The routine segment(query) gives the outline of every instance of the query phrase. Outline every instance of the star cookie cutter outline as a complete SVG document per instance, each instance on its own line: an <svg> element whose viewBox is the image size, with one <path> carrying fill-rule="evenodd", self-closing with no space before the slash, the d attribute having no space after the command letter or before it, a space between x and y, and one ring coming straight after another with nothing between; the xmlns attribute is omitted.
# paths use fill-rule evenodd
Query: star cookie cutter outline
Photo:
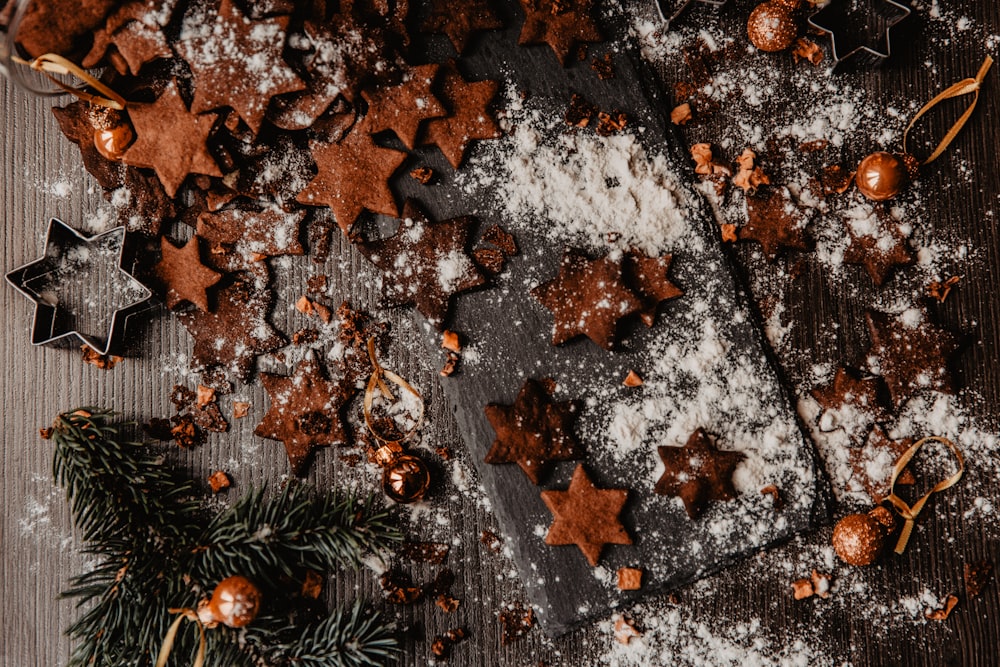
<svg viewBox="0 0 1000 667"><path fill-rule="evenodd" d="M850 12L846 6L853 0L834 0L809 17L808 22L810 26L830 35L830 39L835 71L842 70L845 63L853 61L863 66L877 67L884 63L892 54L892 30L913 13L911 8L895 0L865 0L871 13L885 25L884 34L879 35L880 31L870 31L848 53L840 54L838 47L838 34L842 41L847 41L846 36L851 29L850 23L847 19ZM867 39L878 36L871 44ZM884 44L884 52L876 50Z"/></svg>
<svg viewBox="0 0 1000 667"><path fill-rule="evenodd" d="M31 330L31 343L35 346L62 344L69 344L75 339L102 355L115 351L124 333L128 319L144 307L153 297L153 292L139 281L123 264L126 247L126 229L123 225L95 235L88 236L71 227L61 220L54 217L49 220L43 256L6 274L5 278L10 285L35 304ZM115 267L126 277L129 287L137 291L137 298L114 308L109 318L103 317L108 322L106 335L103 339L79 330L74 317L70 321L74 326L64 326L63 318L58 303L51 303L42 290L36 290L31 286L60 271L59 262L65 257L65 253L75 248L84 247L90 248L103 242L112 242L116 247Z"/></svg>
<svg viewBox="0 0 1000 667"><path fill-rule="evenodd" d="M707 5L716 9L720 9L728 3L728 0L682 0L672 11L668 11L666 7L667 3L674 4L667 0L655 0L655 4L661 20L665 23L665 30L670 30L673 25L685 14L691 9L692 5L697 4Z"/></svg>

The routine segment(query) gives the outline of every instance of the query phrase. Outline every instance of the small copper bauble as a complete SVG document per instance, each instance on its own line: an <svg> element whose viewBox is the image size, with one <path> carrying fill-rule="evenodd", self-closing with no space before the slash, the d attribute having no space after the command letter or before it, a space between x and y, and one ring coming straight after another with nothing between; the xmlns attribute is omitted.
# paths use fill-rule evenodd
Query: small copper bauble
<svg viewBox="0 0 1000 667"><path fill-rule="evenodd" d="M751 13L747 25L748 36L753 45L761 51L770 52L776 52L784 50L791 46L798 34L798 29L793 15L786 4L772 1L759 4Z"/></svg>
<svg viewBox="0 0 1000 667"><path fill-rule="evenodd" d="M382 482L383 491L391 499L400 503L409 503L421 500L428 490L430 483L430 473L424 461L413 455L400 455L387 464L383 471Z"/></svg>
<svg viewBox="0 0 1000 667"><path fill-rule="evenodd" d="M886 538L895 526L895 521L890 511L883 507L878 507L867 514L853 514L843 517L834 527L832 543L837 554L843 561L851 565L864 566L872 564L882 552Z"/></svg>
<svg viewBox="0 0 1000 667"><path fill-rule="evenodd" d="M135 136L131 126L125 123L95 130L94 137L95 146L102 156L112 161L120 161L126 150L134 140Z"/></svg>
<svg viewBox="0 0 1000 667"><path fill-rule="evenodd" d="M915 172L915 160L909 156L901 156L886 152L875 152L862 160L858 167L855 179L859 191L867 198L874 201L883 201L891 199L898 195L908 183Z"/></svg>
<svg viewBox="0 0 1000 667"><path fill-rule="evenodd" d="M247 626L255 619L260 609L261 601L261 594L259 590L249 579L240 575L235 575L222 580L216 587L208 603L199 606L198 617L204 624L220 623L232 628L239 628Z"/></svg>

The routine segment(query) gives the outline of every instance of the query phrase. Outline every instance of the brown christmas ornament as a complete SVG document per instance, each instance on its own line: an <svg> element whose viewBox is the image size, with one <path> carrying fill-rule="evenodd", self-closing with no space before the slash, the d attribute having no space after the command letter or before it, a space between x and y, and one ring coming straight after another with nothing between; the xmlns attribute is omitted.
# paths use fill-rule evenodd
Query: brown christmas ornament
<svg viewBox="0 0 1000 667"><path fill-rule="evenodd" d="M239 575L233 575L219 582L207 604L200 605L197 613L200 621L207 625L219 623L231 628L239 628L247 626L256 618L261 606L261 594L258 588L246 577Z"/></svg>
<svg viewBox="0 0 1000 667"><path fill-rule="evenodd" d="M785 4L770 0L759 5L751 12L747 25L748 36L750 40L757 49L767 52L775 52L782 51L790 47L798 36L798 28L792 12Z"/></svg>
<svg viewBox="0 0 1000 667"><path fill-rule="evenodd" d="M429 487L431 479L429 470L423 460L413 455L405 454L397 457L384 468L382 478L382 487L384 492L388 497L396 502L405 504L419 501L424 497Z"/></svg>
<svg viewBox="0 0 1000 667"><path fill-rule="evenodd" d="M855 180L859 191L867 198L873 201L885 201L896 197L916 174L916 170L918 165L916 159L909 155L897 155L881 151L870 154L862 160L857 169Z"/></svg>
<svg viewBox="0 0 1000 667"><path fill-rule="evenodd" d="M886 507L877 507L867 514L853 514L845 516L835 525L832 538L832 544L838 556L846 563L857 566L866 566L872 564L882 552L886 538L895 529L895 520L891 512Z"/></svg>
<svg viewBox="0 0 1000 667"><path fill-rule="evenodd" d="M94 136L95 146L102 156L112 161L120 161L126 150L134 140L135 135L130 125L123 123L113 127L96 130Z"/></svg>

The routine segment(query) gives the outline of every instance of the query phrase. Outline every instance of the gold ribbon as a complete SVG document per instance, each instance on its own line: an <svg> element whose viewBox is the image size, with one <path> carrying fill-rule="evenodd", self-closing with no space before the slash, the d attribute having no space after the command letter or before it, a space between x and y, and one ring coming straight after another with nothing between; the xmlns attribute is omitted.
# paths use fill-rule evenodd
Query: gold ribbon
<svg viewBox="0 0 1000 667"><path fill-rule="evenodd" d="M195 610L188 608L180 609L169 609L169 613L177 613L177 617L168 630L155 663L155 667L165 667L173 646L180 625L186 619L196 623L200 634L199 647L192 667L204 667L205 661L206 646L205 629Z"/></svg>
<svg viewBox="0 0 1000 667"><path fill-rule="evenodd" d="M370 338L367 342L367 348L373 371L370 377L365 391L363 412L366 425L369 430L376 439L385 444L397 444L413 435L422 426L424 415L424 404L421 394L403 378L395 373L382 367L377 358L374 338ZM394 401L395 397L386 383L386 379L419 399L420 409L416 424L399 440L388 439L380 435L374 425L372 417L372 409L376 388L387 398Z"/></svg>
<svg viewBox="0 0 1000 667"><path fill-rule="evenodd" d="M942 101L972 93L974 96L972 101L965 111L952 126L933 152L922 164L927 165L940 157L961 130L972 114L977 104L982 83L993 63L992 57L987 55L975 78L968 78L956 83L944 90L923 106L911 120L904 132L903 143L903 152L908 154L907 145L908 134L916 122L920 118L928 111Z"/></svg>
<svg viewBox="0 0 1000 667"><path fill-rule="evenodd" d="M899 514L906 520L895 549L896 554L902 554L905 550L913 528L915 520L929 499L934 493L948 489L959 481L964 471L964 458L955 443L948 439L940 436L929 436L921 439L912 445L897 461L890 482L890 493L886 499L894 506ZM932 441L941 442L949 447L957 459L958 469L954 474L938 483L911 506L897 496L894 489L897 479L919 449L926 443Z"/></svg>
<svg viewBox="0 0 1000 667"><path fill-rule="evenodd" d="M127 104L124 98L80 67L58 54L50 53L40 56L30 61L14 56L11 60L41 73L59 88L87 102L117 110L123 110ZM102 95L95 95L78 88L69 85L55 78L54 74L75 76L89 86L98 91Z"/></svg>

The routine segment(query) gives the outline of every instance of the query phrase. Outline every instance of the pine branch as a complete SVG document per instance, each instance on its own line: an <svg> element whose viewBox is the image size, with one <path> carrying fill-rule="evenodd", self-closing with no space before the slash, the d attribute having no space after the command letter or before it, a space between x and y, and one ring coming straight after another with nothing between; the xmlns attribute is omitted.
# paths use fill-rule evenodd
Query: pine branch
<svg viewBox="0 0 1000 667"><path fill-rule="evenodd" d="M297 579L305 569L323 572L333 570L339 566L360 567L365 552L380 553L402 538L398 530L390 524L388 512L374 507L372 502L363 503L351 495L317 492L309 486L288 484L277 496L266 498L266 487L248 495L217 516L202 534L191 571L199 580L212 581L233 572L240 572L253 579L277 585L279 576Z"/></svg>
<svg viewBox="0 0 1000 667"><path fill-rule="evenodd" d="M292 665L299 667L379 667L398 653L398 643L393 625L386 623L380 614L360 603L356 603L348 612L338 611L323 621L305 630L294 642L277 646L271 657L271 664Z"/></svg>

